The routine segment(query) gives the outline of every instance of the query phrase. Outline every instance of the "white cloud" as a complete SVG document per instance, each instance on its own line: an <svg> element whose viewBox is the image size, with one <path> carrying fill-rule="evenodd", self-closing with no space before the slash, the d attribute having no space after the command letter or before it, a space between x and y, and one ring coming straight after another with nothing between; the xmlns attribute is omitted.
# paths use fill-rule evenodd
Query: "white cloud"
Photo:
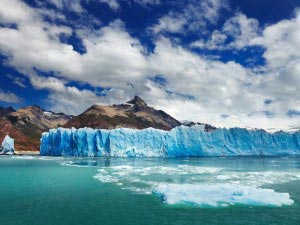
<svg viewBox="0 0 300 225"><path fill-rule="evenodd" d="M64 77L66 81L62 83L58 81L49 83L45 82L38 82L45 85L43 86L37 84L34 78L30 80L35 88L47 89L52 93L50 97L54 96L54 92L61 93L59 90L63 89L68 90L75 90L63 87L69 81L76 81L85 82L95 86L108 86L114 88L114 101L116 97L117 90L121 88L128 88L128 82L142 82L143 77L148 76L144 73L147 62L144 50L137 39L132 38L125 30L122 22L118 20L103 28L92 33L85 30L78 30L77 33L81 38L86 48L87 54L81 55L75 51L71 45L64 44L59 41L58 35L64 33L67 35L71 33L71 29L64 26L56 26L45 23L39 15L25 4L19 1L9 1L6 5L8 9L16 7L21 8L25 11L24 18L19 20L18 25L18 29L8 28L4 27L0 28L0 50L9 57L7 64L19 70L20 72L29 77L36 73L35 69L46 72L52 71L59 77ZM0 11L1 21L17 21L13 18L10 18L10 14L6 15L4 10ZM82 112L74 104L68 108L73 108L77 113ZM92 94L83 90L76 92L81 93L87 97L87 93ZM94 93L90 99L96 99L97 97ZM69 95L77 93L68 91ZM86 101L87 104L91 102Z"/></svg>
<svg viewBox="0 0 300 225"><path fill-rule="evenodd" d="M178 11L171 11L167 14L160 18L159 18L157 23L148 29L156 33L162 33L166 32L171 33L182 33L189 32L206 33L206 26L209 24L216 24L220 16L220 12L224 9L228 9L228 5L227 1L215 0L204 0L202 1L191 1L185 5L184 5L182 10Z"/></svg>
<svg viewBox="0 0 300 225"><path fill-rule="evenodd" d="M229 43L229 48L241 49L248 45L251 40L255 38L259 35L259 24L258 20L252 18L248 18L245 14L239 13L233 17L226 21L223 27L223 32L227 34L228 36L233 38L234 40L233 42Z"/></svg>
<svg viewBox="0 0 300 225"><path fill-rule="evenodd" d="M59 9L67 9L73 11L77 13L80 13L84 11L81 4L81 0L48 0L48 2L52 3L54 5ZM44 3L39 3L42 4Z"/></svg>
<svg viewBox="0 0 300 225"><path fill-rule="evenodd" d="M262 93L269 96L273 99L279 100L269 106L271 110L277 112L278 116L282 118L287 118L287 112L291 110L299 111L300 107L300 99L296 93L299 93L300 89L300 52L300 40L299 36L300 24L300 20L296 18L289 20L284 20L272 25L266 27L263 32L262 36L256 38L251 41L251 44L256 45L261 45L265 48L264 57L266 60L266 65L264 69L265 70L266 78L261 80L260 87ZM299 116L286 119L285 123L293 123L294 126L299 124Z"/></svg>
<svg viewBox="0 0 300 225"><path fill-rule="evenodd" d="M295 35L299 25L296 20L283 21L265 28L260 38L254 38L257 34L257 25L254 19L250 19L240 14L225 23L223 31L212 33L212 45L221 46L225 35L231 34L236 38L232 45L239 48L249 43L262 45L266 48L265 55L268 62L268 66L251 70L235 62L230 61L226 63L197 54L161 35L155 39L153 52L147 52L138 39L131 36L122 21L117 20L98 30L79 29L73 30L68 27L55 25L46 23L39 13L20 1L12 0L8 1L0 0L6 3L0 10L0 23L17 23L18 29L0 27L0 52L8 57L6 63L15 68L28 77L32 85L37 89L45 89L49 91L49 95L47 99L53 110L76 114L81 112L89 106L96 103L119 103L130 98L135 94L139 94L147 100L149 104L162 109L179 119L185 119L210 123L222 126L232 126L271 127L281 128L299 124L299 117L288 118L286 114L289 109L296 110L300 108L300 100L295 93L299 93L299 54L295 51L286 51L285 48L290 46L281 42L287 41L297 49L299 42ZM82 41L87 53L80 54L74 50L71 45L61 43L58 37L61 33L69 35L74 31ZM94 87L95 91L87 90L69 85L71 81L86 83ZM163 85L150 79L159 74L167 81ZM217 20L217 14L210 12L208 17L203 20L212 23ZM43 77L36 70L47 72L52 71L51 77ZM97 87L108 87L101 95L97 94ZM18 15L13 15L7 12L15 8L19 10ZM281 60L286 63L285 68L275 63ZM265 99L273 99L272 104L264 104ZM275 116L270 118L266 115L268 110ZM230 115L227 119L223 119L222 114ZM237 23L238 30L234 27Z"/></svg>
<svg viewBox="0 0 300 225"><path fill-rule="evenodd" d="M214 31L213 31L209 40L205 42L204 40L199 40L192 43L191 44L190 46L193 48L207 49L212 50L219 49L223 49L227 46L225 46L225 42L227 39L227 35L216 30Z"/></svg>
<svg viewBox="0 0 300 225"><path fill-rule="evenodd" d="M19 103L23 100L22 99L13 93L9 92L6 92L1 89L0 90L0 101L2 101L12 103Z"/></svg>
<svg viewBox="0 0 300 225"><path fill-rule="evenodd" d="M252 40L250 44L255 45L261 45L266 48L264 56L267 61L269 66L273 68L285 67L289 63L300 58L300 40L299 36L300 24L300 19L294 19L290 20L284 20L277 23L269 26L264 29L263 35Z"/></svg>
<svg viewBox="0 0 300 225"><path fill-rule="evenodd" d="M102 97L97 96L93 91L87 90L80 90L73 86L66 86L66 82L60 79L52 77L44 77L31 74L30 77L31 84L37 89L47 89L50 93L46 101L48 103L52 110L59 112L64 112L68 114L76 114L80 113L84 111L89 107L94 104L107 104L108 102Z"/></svg>
<svg viewBox="0 0 300 225"><path fill-rule="evenodd" d="M16 1L10 1L7 4L8 8L15 4L24 6L27 12L26 17L18 23L18 29L4 28L0 28L0 50L8 56L11 56L8 64L28 73L32 72L36 68L42 71L54 71L59 75L68 79L91 83L93 85L104 86L108 86L112 83L118 86L126 86L127 80L136 81L144 77L144 68L147 62L144 56L144 50L140 43L137 39L131 37L125 30L122 22L118 20L99 30L93 33L86 30L78 30L78 35L81 37L86 49L86 54L82 55L75 51L71 45L64 44L60 42L58 36L63 33L67 35L71 34L72 30L68 27L51 25L43 22L41 18L32 10L23 3Z"/></svg>
<svg viewBox="0 0 300 225"><path fill-rule="evenodd" d="M85 73L85 77L81 76L81 72L77 78L85 82L89 82L93 85L110 86L111 83L120 88L124 88L124 84L126 87L128 81L135 82L141 81L146 76L145 71L147 64L147 59L145 55L146 53L143 47L138 40L130 36L123 27L123 23L118 20L103 28L93 35L88 35L80 34L87 49L87 53L81 57L82 69ZM92 77L93 81L90 81Z"/></svg>
<svg viewBox="0 0 300 225"><path fill-rule="evenodd" d="M108 4L108 5L111 9L115 11L119 9L120 7L118 0L101 0L99 1L107 4Z"/></svg>
<svg viewBox="0 0 300 225"><path fill-rule="evenodd" d="M173 16L167 15L169 16L165 16L159 19L158 23L150 29L155 33L159 33L163 31L166 32L175 33L179 33L183 32L183 28L187 21L184 17L179 17Z"/></svg>
<svg viewBox="0 0 300 225"><path fill-rule="evenodd" d="M26 20L31 19L32 13L31 14L32 10L25 4L22 4L22 3L16 0L1 0L0 2L1 6L0 9L0 18L2 23L18 23L24 21L22 20Z"/></svg>
<svg viewBox="0 0 300 225"><path fill-rule="evenodd" d="M29 78L34 88L40 90L48 90L50 93L45 101L50 105L48 105L53 111L60 112L64 112L71 115L76 115L83 112L89 107L94 104L106 104L121 103L127 100L128 96L122 90L112 89L105 91L104 95L100 96L96 94L96 91L93 91L84 89L80 89L74 86L67 85L67 81L53 77L47 77L39 76L35 74L30 74Z"/></svg>
<svg viewBox="0 0 300 225"><path fill-rule="evenodd" d="M160 0L99 0L100 2L105 3L113 10L115 11L120 10L120 3L123 2L128 4L132 4L133 3L138 4L142 6L146 6L157 5L161 3Z"/></svg>
<svg viewBox="0 0 300 225"><path fill-rule="evenodd" d="M42 1L38 0L35 0L36 7L33 8L35 13L37 15L50 23L68 24L69 26L81 28L82 27L88 27L99 26L103 23L99 19L92 14L88 12L88 11L84 6L89 3L95 1L100 1L98 0L46 0Z"/></svg>
<svg viewBox="0 0 300 225"><path fill-rule="evenodd" d="M253 79L252 72L233 62L223 63L219 61L209 60L190 52L182 47L172 45L168 39L162 39L157 42L154 54L151 57L151 67L155 69L157 74L163 74L166 78L168 82L167 89L173 92L172 96L166 97L167 95L158 99L173 99L177 101L180 99L190 105L194 105L193 112L189 115L185 113L185 108L178 105L174 105L177 111L176 116L181 119L185 114L185 118L190 119L197 117L201 119L207 118L211 121L219 121L220 114L228 112L231 115L233 111L239 114L244 114L255 109L263 109L263 103L259 100L262 96L254 92L250 89L245 89L245 83L249 82ZM196 99L191 100L181 96L192 96ZM194 113L197 108L198 114ZM175 94L180 92L180 96Z"/></svg>
<svg viewBox="0 0 300 225"><path fill-rule="evenodd" d="M241 13L237 13L237 14L226 21L223 26L221 30L217 30L213 31L210 37L207 41L201 40L196 41L191 44L191 47L204 49L215 50L238 49L242 49L249 45L251 41L259 36L260 29L259 28L259 21L253 18L249 18L245 15Z"/></svg>

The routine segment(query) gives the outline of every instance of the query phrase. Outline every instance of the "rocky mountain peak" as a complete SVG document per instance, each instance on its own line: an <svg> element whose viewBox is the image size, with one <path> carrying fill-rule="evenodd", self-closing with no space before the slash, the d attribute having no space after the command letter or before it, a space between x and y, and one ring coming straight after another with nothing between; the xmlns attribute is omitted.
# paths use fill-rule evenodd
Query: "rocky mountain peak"
<svg viewBox="0 0 300 225"><path fill-rule="evenodd" d="M8 107L5 109L11 112L14 112L16 110L11 106L9 107Z"/></svg>
<svg viewBox="0 0 300 225"><path fill-rule="evenodd" d="M132 104L138 106L147 106L146 102L141 98L139 96L135 95L133 99L127 102L128 104Z"/></svg>
<svg viewBox="0 0 300 225"><path fill-rule="evenodd" d="M68 128L73 127L78 128L87 127L101 129L114 129L120 127L134 128L141 129L151 127L159 129L169 130L181 124L171 116L161 110L157 110L153 108L148 106L144 100L138 96L136 96L131 100L124 104L104 105L95 105L91 107L80 115L74 117L66 124L63 126Z"/></svg>
<svg viewBox="0 0 300 225"><path fill-rule="evenodd" d="M4 117L8 115L13 112L15 112L15 110L11 107L4 108L0 106L0 117Z"/></svg>

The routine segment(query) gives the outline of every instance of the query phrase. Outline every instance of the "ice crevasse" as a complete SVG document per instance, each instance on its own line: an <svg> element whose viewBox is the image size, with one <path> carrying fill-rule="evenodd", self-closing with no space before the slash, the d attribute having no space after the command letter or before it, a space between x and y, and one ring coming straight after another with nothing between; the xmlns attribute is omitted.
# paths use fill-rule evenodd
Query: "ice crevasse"
<svg viewBox="0 0 300 225"><path fill-rule="evenodd" d="M185 127L187 126L179 126L169 131L165 131L151 128L141 130L126 128L120 128L111 130L87 128L73 129L64 128L52 129L47 132L43 133L41 139L40 154L46 156L88 156L92 157L97 156L124 157L193 157L216 156L258 156L263 155L267 156L278 155L300 155L300 132L291 133L283 132L269 133L263 130L251 130L240 128L221 128L210 132L206 132L203 126Z"/></svg>

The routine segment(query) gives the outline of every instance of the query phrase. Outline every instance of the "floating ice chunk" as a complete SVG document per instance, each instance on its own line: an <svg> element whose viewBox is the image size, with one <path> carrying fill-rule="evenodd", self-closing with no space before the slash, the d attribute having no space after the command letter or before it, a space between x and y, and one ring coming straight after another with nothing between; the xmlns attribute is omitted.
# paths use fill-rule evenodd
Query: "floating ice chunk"
<svg viewBox="0 0 300 225"><path fill-rule="evenodd" d="M300 173L293 171L288 172L278 171L272 171L254 172L256 171L250 172L227 172L225 170L223 174L216 175L215 178L220 181L233 184L239 184L249 186L261 186L273 184L279 184L286 183L291 181L300 180Z"/></svg>
<svg viewBox="0 0 300 225"><path fill-rule="evenodd" d="M290 197L288 193L278 193L271 189L266 189L249 186L236 185L228 184L160 184L156 189L155 187L154 193L160 195L165 203L170 204L193 204L202 207L208 206L213 207L221 207L238 204L242 205L261 206L277 206L290 205L294 203L294 202Z"/></svg>
<svg viewBox="0 0 300 225"><path fill-rule="evenodd" d="M6 135L2 143L2 149L3 147L2 153L5 154L13 155L14 153L14 139L13 139L7 135Z"/></svg>
<svg viewBox="0 0 300 225"><path fill-rule="evenodd" d="M119 165L100 168L94 178L104 183L111 183L117 185L122 182L122 189L127 189L139 194L148 194L155 193L160 196L167 204L189 204L202 207L222 207L231 205L266 206L278 206L290 205L294 202L290 197L288 193L280 193L276 192L272 189L267 189L262 186L266 185L286 183L290 181L300 180L300 174L296 171L283 172L281 171L249 171L241 172L229 171L223 168L215 167L207 167L183 164L175 166L147 166Z"/></svg>
<svg viewBox="0 0 300 225"><path fill-rule="evenodd" d="M101 174L96 174L94 177L94 179L96 179L104 183L118 183L116 184L121 183L118 181L120 180L115 177L111 175L105 174L103 174L99 173Z"/></svg>

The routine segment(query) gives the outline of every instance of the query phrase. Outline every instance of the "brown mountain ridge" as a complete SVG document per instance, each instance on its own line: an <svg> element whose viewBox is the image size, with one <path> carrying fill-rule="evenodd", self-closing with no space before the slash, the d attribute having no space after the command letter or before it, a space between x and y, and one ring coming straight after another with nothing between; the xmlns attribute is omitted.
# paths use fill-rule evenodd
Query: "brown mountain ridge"
<svg viewBox="0 0 300 225"><path fill-rule="evenodd" d="M161 110L157 110L148 106L144 100L137 96L133 99L123 104L106 106L102 105L94 105L78 116L69 116L62 113L56 113L49 111L47 111L35 105L22 108L16 111L12 107L4 108L0 107L0 140L3 140L6 134L8 134L15 139L15 147L16 151L39 151L41 133L47 131L52 128L63 127L69 128L74 127L76 128L87 127L102 129L112 129L120 127L124 127L140 129L151 127L164 130L170 130L175 127L181 125L181 123L168 114Z"/></svg>
<svg viewBox="0 0 300 225"><path fill-rule="evenodd" d="M99 105L94 105L81 114L73 118L63 126L69 128L73 127L77 128L84 127L88 127L102 129L112 129L120 127L124 127L140 129L151 127L164 130L170 130L175 127L180 125L181 123L168 114L161 110L157 110L153 108L148 106L144 100L137 96L133 99L123 104L107 106Z"/></svg>
<svg viewBox="0 0 300 225"><path fill-rule="evenodd" d="M41 133L47 131L51 128L55 128L61 126L69 121L71 117L66 115L62 113L56 113L49 111L43 109L38 106L34 105L34 106L25 107L20 109L16 111L11 108L0 108L0 141L8 134L15 140L15 147L16 151L39 151Z"/></svg>

